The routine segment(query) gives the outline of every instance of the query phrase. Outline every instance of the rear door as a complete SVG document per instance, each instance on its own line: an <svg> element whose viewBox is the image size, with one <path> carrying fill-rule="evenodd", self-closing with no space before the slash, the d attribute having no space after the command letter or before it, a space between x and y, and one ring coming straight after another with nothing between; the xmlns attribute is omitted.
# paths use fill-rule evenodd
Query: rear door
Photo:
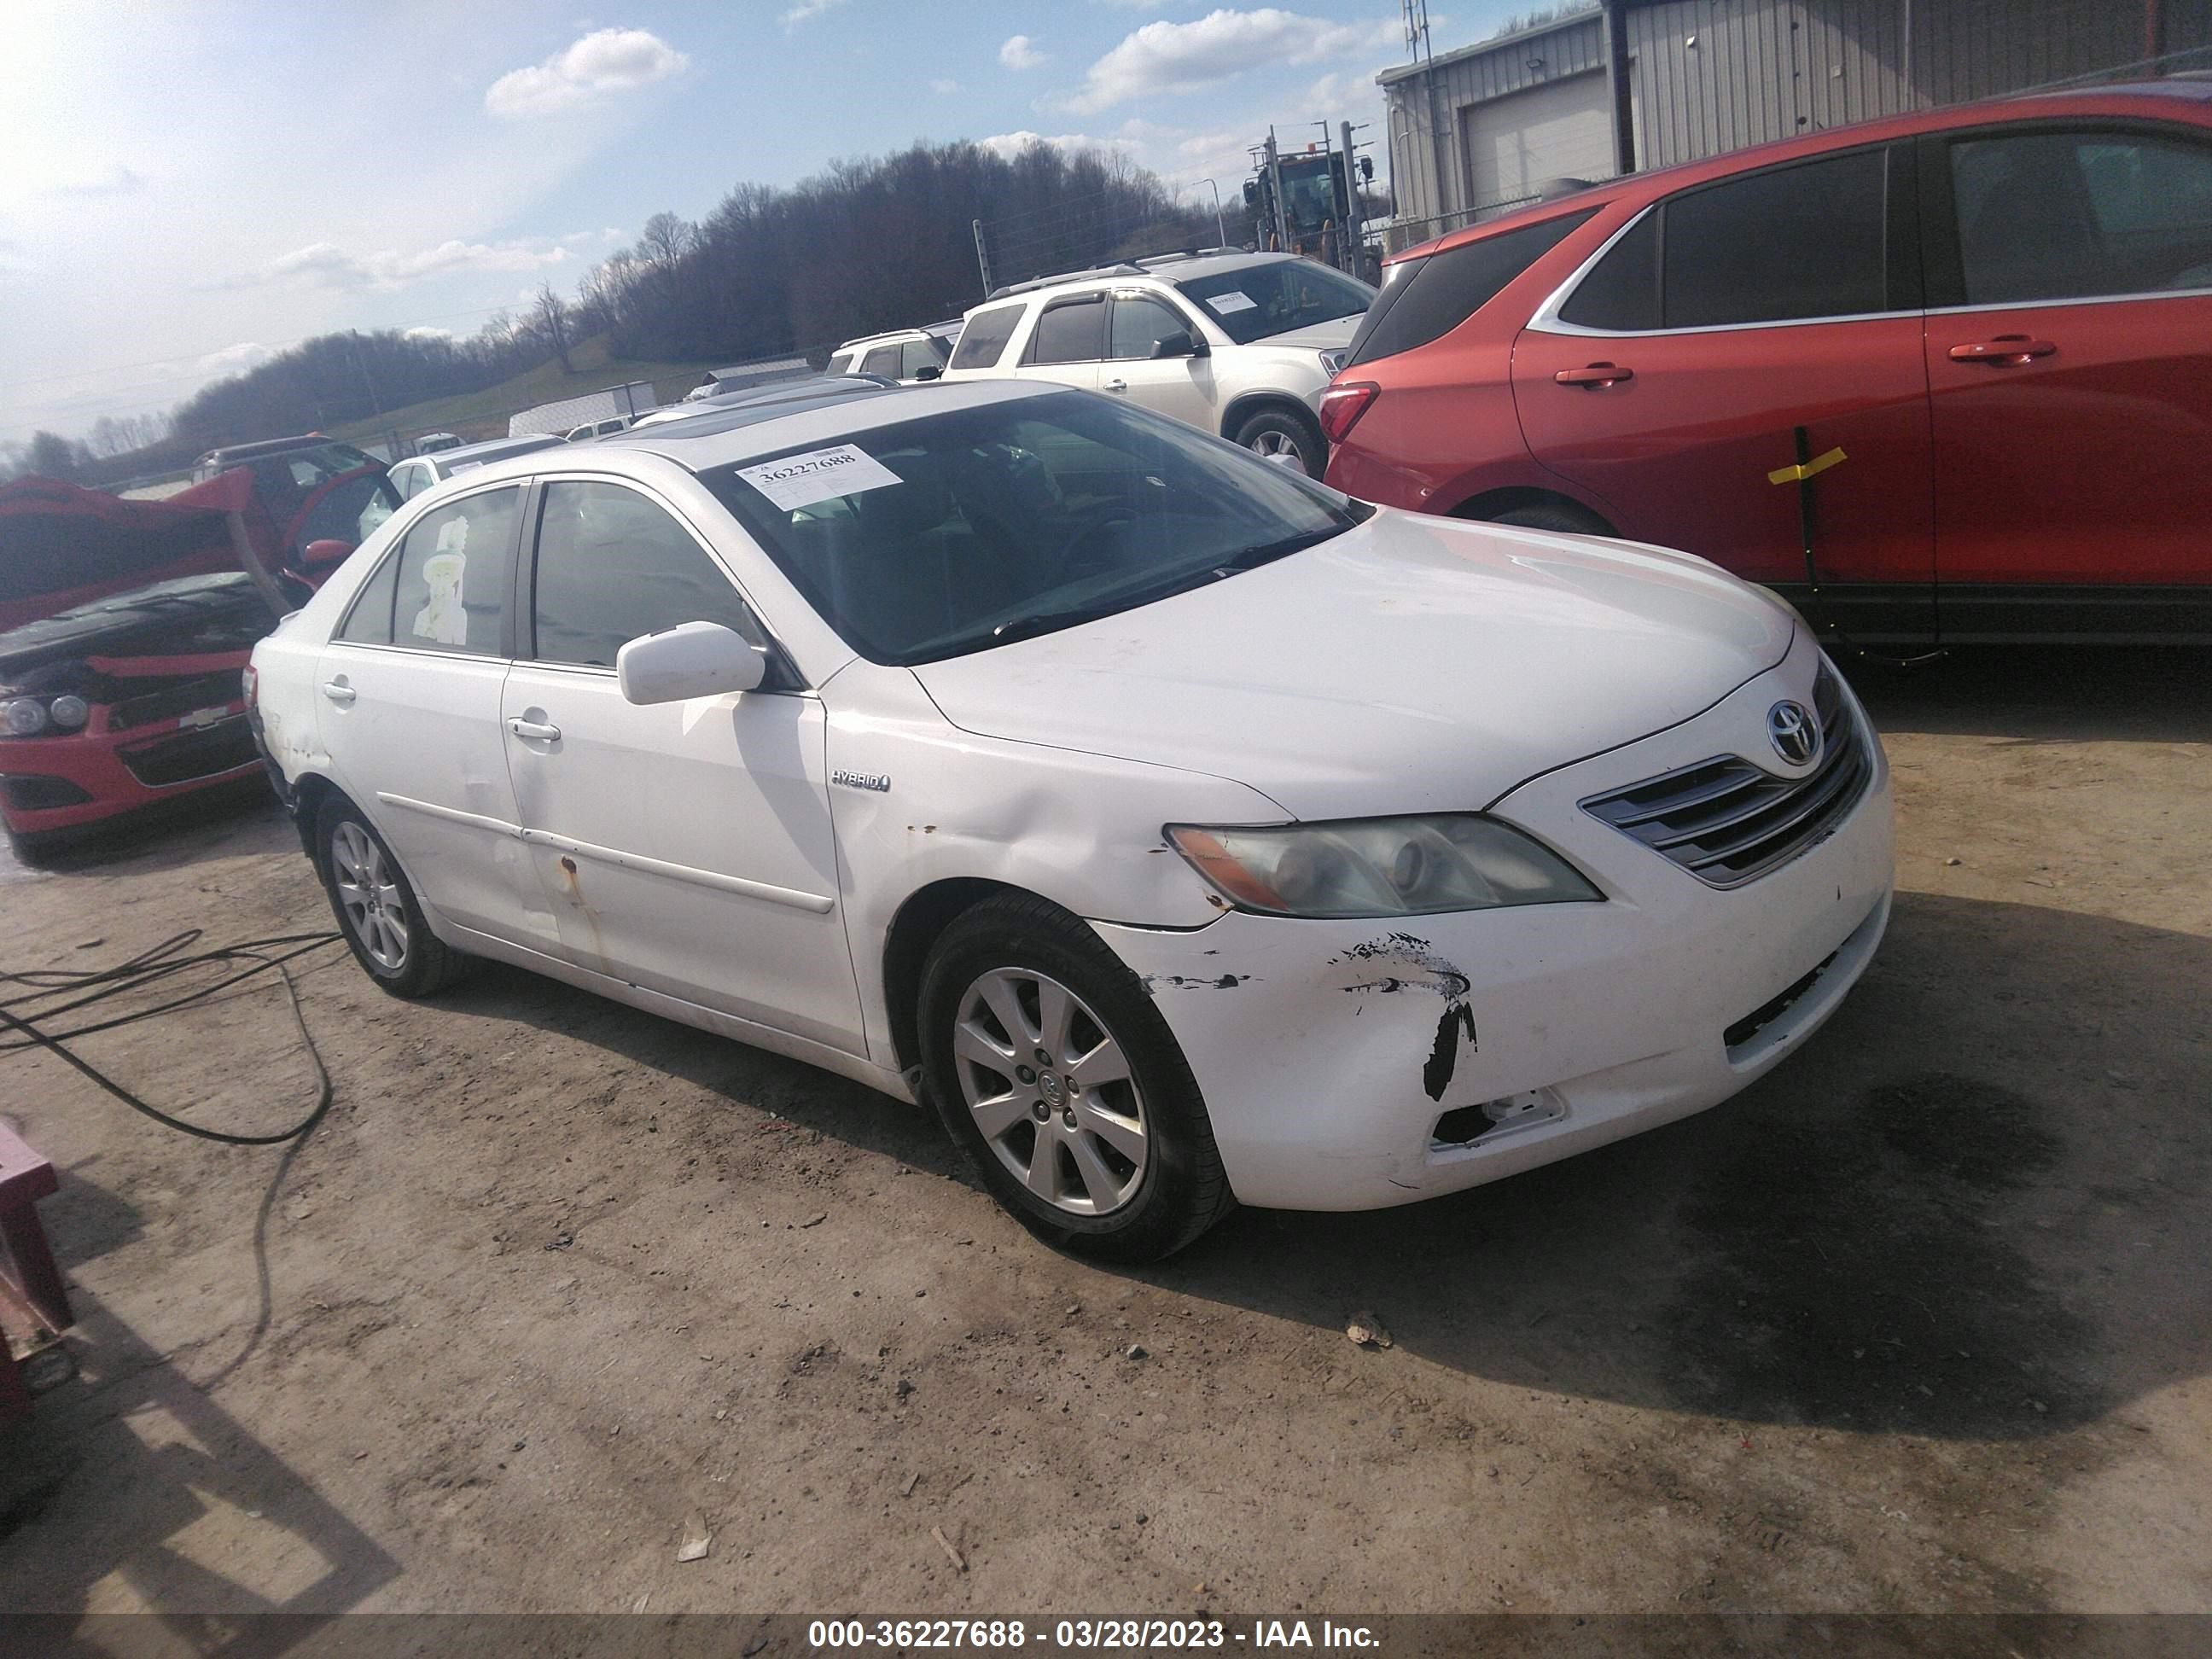
<svg viewBox="0 0 2212 1659"><path fill-rule="evenodd" d="M1107 296L1103 289L1051 301L1043 306L1032 327L1015 374L1021 379L1039 380L1095 391L1101 382L1100 365L1106 349Z"/></svg>
<svg viewBox="0 0 2212 1659"><path fill-rule="evenodd" d="M1181 332L1194 341L1206 338L1199 322L1162 296L1140 289L1125 289L1112 294L1106 362L1102 369L1100 389L1212 433L1219 429L1218 395L1212 358L1187 355L1155 360L1151 354L1158 341Z"/></svg>
<svg viewBox="0 0 2212 1659"><path fill-rule="evenodd" d="M1937 135L1923 141L1930 307L1926 350L1934 416L1936 531L1944 626L1972 632L2035 634L2087 628L2143 635L2212 625L2212 471L2202 465L2212 433L2212 134L2174 126L2041 123Z"/></svg>
<svg viewBox="0 0 2212 1659"><path fill-rule="evenodd" d="M1742 576L1789 589L1820 583L1822 611L1868 637L1923 635L1934 626L1929 418L1923 355L1912 148L1872 146L1721 179L1656 203L1620 234L1558 301L1546 306L1516 342L1512 378L1518 418L1536 459L1594 498L1622 534L1705 556Z"/></svg>
<svg viewBox="0 0 2212 1659"><path fill-rule="evenodd" d="M532 942L527 912L544 910L523 855L500 714L513 638L508 602L523 490L513 484L472 492L421 516L362 586L320 657L316 697L319 730L339 784L374 821L420 891L436 908L462 925L503 938Z"/></svg>
<svg viewBox="0 0 2212 1659"><path fill-rule="evenodd" d="M857 993L842 921L827 788L825 712L783 665L758 692L642 707L623 699L613 668L627 640L698 619L721 623L765 645L761 629L726 569L670 503L627 483L602 478L551 478L540 483L523 655L506 681L503 735L536 880L558 933L557 954L583 968L855 1054L863 1050Z"/></svg>

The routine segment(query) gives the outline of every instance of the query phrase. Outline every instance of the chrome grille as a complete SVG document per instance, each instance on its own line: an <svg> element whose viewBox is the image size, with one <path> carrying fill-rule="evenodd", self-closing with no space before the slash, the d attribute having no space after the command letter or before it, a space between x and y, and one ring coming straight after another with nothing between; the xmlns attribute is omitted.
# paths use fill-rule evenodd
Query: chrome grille
<svg viewBox="0 0 2212 1659"><path fill-rule="evenodd" d="M1823 840L1862 796L1874 772L1870 740L1852 715L1838 678L1824 665L1814 684L1814 710L1822 734L1821 757L1813 772L1795 780L1776 776L1739 756L1720 756L1580 803L1585 811L1651 848L1714 887L1732 888L1755 879Z"/></svg>

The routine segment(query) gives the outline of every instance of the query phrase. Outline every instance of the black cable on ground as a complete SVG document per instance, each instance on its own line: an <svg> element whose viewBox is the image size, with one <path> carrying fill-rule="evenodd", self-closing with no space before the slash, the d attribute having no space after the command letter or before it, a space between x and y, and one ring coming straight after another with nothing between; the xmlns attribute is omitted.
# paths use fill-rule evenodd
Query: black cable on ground
<svg viewBox="0 0 2212 1659"><path fill-rule="evenodd" d="M289 962L342 940L337 933L283 934L187 954L187 948L203 938L202 929L183 932L114 967L88 970L50 969L0 973L0 984L31 988L25 993L0 1002L0 1026L18 1036L0 1044L0 1055L36 1048L48 1050L134 1110L173 1130L218 1144L262 1147L300 1139L325 1115L334 1098L331 1079L308 1029ZM67 1048L68 1041L151 1018L202 1002L248 979L272 970L281 978L319 1085L316 1103L308 1115L291 1127L265 1134L239 1134L198 1126L155 1107ZM40 1024L153 986L177 974L234 961L253 963L195 991L130 1013L51 1032ZM74 993L83 993L58 1005L21 1012Z"/></svg>

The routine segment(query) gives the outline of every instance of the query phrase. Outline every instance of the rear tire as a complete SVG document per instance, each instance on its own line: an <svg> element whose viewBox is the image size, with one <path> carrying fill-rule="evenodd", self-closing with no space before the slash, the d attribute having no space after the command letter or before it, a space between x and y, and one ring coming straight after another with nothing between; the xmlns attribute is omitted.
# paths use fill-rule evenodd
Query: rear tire
<svg viewBox="0 0 2212 1659"><path fill-rule="evenodd" d="M1318 428L1308 418L1283 408L1267 408L1241 422L1233 441L1263 458L1293 454L1307 476L1319 480L1325 471L1328 456L1326 443Z"/></svg>
<svg viewBox="0 0 2212 1659"><path fill-rule="evenodd" d="M1602 520L1580 507L1565 503L1537 503L1490 515L1491 521L1559 532L1614 537L1619 533Z"/></svg>
<svg viewBox="0 0 2212 1659"><path fill-rule="evenodd" d="M948 925L926 962L918 1005L923 1071L938 1114L994 1197L1040 1239L1069 1252L1120 1263L1155 1262L1188 1245L1235 1206L1198 1087L1186 1059L1140 981L1075 916L1036 896L1006 895L981 902Z"/></svg>
<svg viewBox="0 0 2212 1659"><path fill-rule="evenodd" d="M334 792L325 799L317 813L314 836L315 862L342 934L358 963L377 985L389 994L409 1000L434 996L461 978L473 960L434 937L411 885L388 847L352 802Z"/></svg>

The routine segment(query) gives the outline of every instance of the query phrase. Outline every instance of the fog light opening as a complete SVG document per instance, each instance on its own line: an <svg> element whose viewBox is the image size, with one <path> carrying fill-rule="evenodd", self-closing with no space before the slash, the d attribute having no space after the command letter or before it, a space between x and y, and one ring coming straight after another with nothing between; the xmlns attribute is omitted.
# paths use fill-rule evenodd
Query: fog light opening
<svg viewBox="0 0 2212 1659"><path fill-rule="evenodd" d="M1554 1088L1546 1088L1499 1097L1478 1105L1459 1108L1441 1115L1432 1133L1432 1146L1446 1149L1468 1146L1480 1140L1534 1125L1560 1120L1567 1115L1567 1103Z"/></svg>

